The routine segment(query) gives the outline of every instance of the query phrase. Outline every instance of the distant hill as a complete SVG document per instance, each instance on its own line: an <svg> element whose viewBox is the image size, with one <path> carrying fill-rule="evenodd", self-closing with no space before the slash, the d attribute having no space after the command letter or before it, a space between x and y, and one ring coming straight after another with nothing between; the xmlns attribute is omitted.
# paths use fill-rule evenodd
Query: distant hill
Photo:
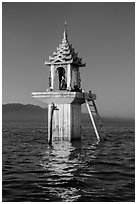
<svg viewBox="0 0 137 204"><path fill-rule="evenodd" d="M18 103L9 103L11 104L6 104L2 105L2 120L5 121L10 122L23 121L21 122L30 121L34 122L37 121L43 121L47 122L48 120L48 110L47 108L43 108L39 106L37 106L30 104L25 105ZM82 123L83 121L85 123L90 122L89 115L86 113L82 113Z"/></svg>
<svg viewBox="0 0 137 204"><path fill-rule="evenodd" d="M17 103L14 103L10 104L6 104L2 105L2 120L5 121L47 121L48 119L48 109L46 108L41 108L41 107L29 104L25 105Z"/></svg>
<svg viewBox="0 0 137 204"><path fill-rule="evenodd" d="M39 122L44 121L47 125L48 119L48 110L47 108L43 108L39 106L37 106L30 104L25 105L17 103L13 103L9 104L6 104L2 105L2 121L5 122L17 122L15 121L24 122L30 121L33 122ZM134 118L133 120L120 118L102 118L102 121L105 126L114 124L117 126L123 123L126 124L126 122L129 126L129 124L133 125L134 123ZM82 113L82 124L86 126L87 125L91 124L89 116L90 115L86 113Z"/></svg>

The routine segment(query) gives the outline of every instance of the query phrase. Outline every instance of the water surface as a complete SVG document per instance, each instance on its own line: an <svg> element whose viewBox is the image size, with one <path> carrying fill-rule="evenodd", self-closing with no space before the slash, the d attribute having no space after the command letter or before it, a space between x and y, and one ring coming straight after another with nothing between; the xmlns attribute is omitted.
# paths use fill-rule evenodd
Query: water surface
<svg viewBox="0 0 137 204"><path fill-rule="evenodd" d="M3 201L11 202L22 201L33 201L37 202L42 201L65 201L82 202L86 201L93 202L127 202L135 201L135 189L134 148L134 126L130 125L113 125L105 127L106 135L106 139L97 144L96 142L96 138L90 126L84 126L82 129L82 137L81 141L72 142L66 141L54 142L52 146L49 146L47 142L47 128L44 127L44 123L3 123L3 179L2 183L3 195Z"/></svg>

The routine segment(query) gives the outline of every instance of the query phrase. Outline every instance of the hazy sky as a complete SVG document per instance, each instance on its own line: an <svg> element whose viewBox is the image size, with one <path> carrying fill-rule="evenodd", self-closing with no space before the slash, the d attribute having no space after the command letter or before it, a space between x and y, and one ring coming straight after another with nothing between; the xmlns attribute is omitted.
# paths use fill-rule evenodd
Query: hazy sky
<svg viewBox="0 0 137 204"><path fill-rule="evenodd" d="M10 103L17 102L25 104L29 103L46 106L31 98L31 92L36 91L45 91L48 87L49 68L44 66L44 59L48 60L48 56L51 55L63 38L64 22L67 21L68 37L69 41L83 59L83 62L86 62L86 67L81 68L82 89L89 90L97 94L97 104L101 116L128 117L134 117L134 109L135 99L134 95L135 89L134 80L135 71L134 40L135 36L134 23L134 3L121 3L117 2L113 3L95 3L91 2L87 3L75 3L71 2L67 3L33 3L24 3L5 2L3 5L3 21L3 77L3 103Z"/></svg>

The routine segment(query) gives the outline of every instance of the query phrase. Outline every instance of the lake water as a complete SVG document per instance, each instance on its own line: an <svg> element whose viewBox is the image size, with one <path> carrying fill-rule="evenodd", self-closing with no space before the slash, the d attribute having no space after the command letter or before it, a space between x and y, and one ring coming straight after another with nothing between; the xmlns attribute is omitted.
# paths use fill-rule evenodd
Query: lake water
<svg viewBox="0 0 137 204"><path fill-rule="evenodd" d="M44 123L3 123L3 165L2 184L3 202L18 202L31 201L29 202L49 201L56 202L56 201L91 202L135 202L135 155L134 126L126 124L119 125L111 124L105 126L106 139L97 144L96 142L96 138L90 126L87 125L82 128L82 137L81 141L70 142L66 141L61 141L54 143L52 147L47 144L47 128L44 127Z"/></svg>

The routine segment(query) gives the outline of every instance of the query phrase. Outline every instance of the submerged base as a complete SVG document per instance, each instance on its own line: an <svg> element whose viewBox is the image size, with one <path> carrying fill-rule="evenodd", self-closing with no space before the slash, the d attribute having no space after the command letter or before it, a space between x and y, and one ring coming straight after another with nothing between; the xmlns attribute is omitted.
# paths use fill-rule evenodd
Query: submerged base
<svg viewBox="0 0 137 204"><path fill-rule="evenodd" d="M68 140L81 138L81 105L79 104L55 104L57 108L57 110L54 110L52 121L52 136L53 140L57 140L59 139L64 140ZM51 122L50 124L51 118L51 108L52 104L49 104L48 109L48 138L50 138L50 134Z"/></svg>
<svg viewBox="0 0 137 204"><path fill-rule="evenodd" d="M95 100L96 96L95 94L78 92L60 91L53 92L51 91L49 92L38 92L32 93L32 97L37 98L38 98L44 102L48 103L48 140L50 140L51 130L52 127L52 140L69 140L81 139L81 104L85 103L85 98L88 100ZM53 102L56 107L56 110L54 110L53 115L51 113ZM52 120L51 118L51 114L52 116Z"/></svg>

